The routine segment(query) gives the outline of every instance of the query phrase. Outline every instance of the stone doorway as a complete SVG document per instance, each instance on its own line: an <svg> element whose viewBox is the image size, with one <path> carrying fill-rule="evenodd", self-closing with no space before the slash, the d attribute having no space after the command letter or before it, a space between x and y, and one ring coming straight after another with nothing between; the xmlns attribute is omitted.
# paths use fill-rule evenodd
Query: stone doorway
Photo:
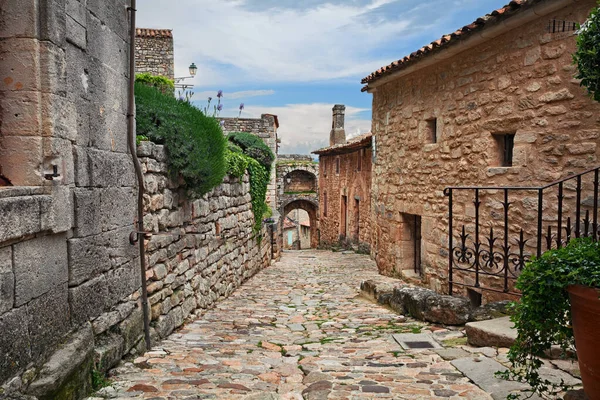
<svg viewBox="0 0 600 400"><path fill-rule="evenodd" d="M342 196L341 199L340 223L340 237L345 239L347 235L347 210L348 206L347 201L347 196Z"/></svg>
<svg viewBox="0 0 600 400"><path fill-rule="evenodd" d="M422 224L422 219L420 215L401 213L400 218L401 222L400 251L401 252L398 263L397 268L403 275L413 276L418 277L422 275L422 234L421 230Z"/></svg>

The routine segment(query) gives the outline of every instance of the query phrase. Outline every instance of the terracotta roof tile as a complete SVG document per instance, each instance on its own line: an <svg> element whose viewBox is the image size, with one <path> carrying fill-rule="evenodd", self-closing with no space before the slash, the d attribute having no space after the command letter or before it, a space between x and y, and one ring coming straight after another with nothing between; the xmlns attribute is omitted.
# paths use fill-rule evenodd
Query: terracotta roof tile
<svg viewBox="0 0 600 400"><path fill-rule="evenodd" d="M370 132L365 134L361 135L348 139L346 143L331 146L317 150L313 151L312 154L324 155L327 154L341 154L346 152L353 151L360 148L369 146L371 143L372 133Z"/></svg>
<svg viewBox="0 0 600 400"><path fill-rule="evenodd" d="M136 37L155 38L172 38L172 30L170 29L156 29L140 28L136 28Z"/></svg>
<svg viewBox="0 0 600 400"><path fill-rule="evenodd" d="M458 40L468 37L470 33L484 29L485 25L499 21L501 19L505 19L515 14L524 7L538 2L542 0L512 0L507 5L484 16L479 18L472 23L461 28L450 34L445 35L405 57L393 62L388 65L381 68L362 79L361 83L366 84L373 82L388 74L407 67L432 52L436 52L441 50L445 47L452 44ZM366 87L362 89L365 91Z"/></svg>

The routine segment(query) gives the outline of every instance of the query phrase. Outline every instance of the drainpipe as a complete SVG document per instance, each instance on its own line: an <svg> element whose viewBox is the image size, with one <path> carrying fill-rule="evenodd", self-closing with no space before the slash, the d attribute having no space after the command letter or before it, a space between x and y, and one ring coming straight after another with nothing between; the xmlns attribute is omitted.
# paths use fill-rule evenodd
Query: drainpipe
<svg viewBox="0 0 600 400"><path fill-rule="evenodd" d="M147 288L146 277L146 261L144 239L145 235L143 217L144 219L143 207L144 179L140 163L136 153L136 144L134 136L135 126L135 100L134 96L135 74L135 64L136 0L131 0L129 9L130 13L129 73L128 106L128 145L133 161L138 183L137 220L137 231L131 234L130 240L133 244L137 242L139 247L143 315L146 350L151 350L148 308Z"/></svg>

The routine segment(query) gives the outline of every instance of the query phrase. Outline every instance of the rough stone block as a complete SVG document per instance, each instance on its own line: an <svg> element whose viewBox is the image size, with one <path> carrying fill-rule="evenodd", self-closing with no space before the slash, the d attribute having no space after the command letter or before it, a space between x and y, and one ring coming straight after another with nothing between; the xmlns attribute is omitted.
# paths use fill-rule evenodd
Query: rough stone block
<svg viewBox="0 0 600 400"><path fill-rule="evenodd" d="M87 2L87 7L90 12L99 19L113 32L123 40L127 40L129 31L127 6L129 5L129 2L125 0L120 0L116 1L108 1L110 2L102 1L101 2L91 1Z"/></svg>
<svg viewBox="0 0 600 400"><path fill-rule="evenodd" d="M66 25L65 0L45 0L39 3L39 36L41 40L51 42L62 47L65 42Z"/></svg>
<svg viewBox="0 0 600 400"><path fill-rule="evenodd" d="M67 67L66 60L66 54L63 47L60 47L53 43L42 41L39 48L39 56L41 68L43 72L40 76L40 84L41 90L45 93L54 93L62 96L66 96L66 71Z"/></svg>
<svg viewBox="0 0 600 400"><path fill-rule="evenodd" d="M78 23L75 19L68 15L67 15L66 19L67 33L66 39L73 44L78 47L84 50L87 48L87 33L85 27Z"/></svg>
<svg viewBox="0 0 600 400"><path fill-rule="evenodd" d="M19 306L60 286L68 281L68 268L66 260L67 250L66 236L62 234L45 236L18 243L14 245L15 296L15 305Z"/></svg>
<svg viewBox="0 0 600 400"><path fill-rule="evenodd" d="M97 187L133 187L136 183L135 173L131 156L124 153L117 153L109 151L103 151L92 149L88 149L90 181L90 185Z"/></svg>
<svg viewBox="0 0 600 400"><path fill-rule="evenodd" d="M426 321L448 325L462 325L469 321L471 312L471 308L469 300L464 298L449 296L436 295L427 298L426 303L426 308L423 313L423 316Z"/></svg>
<svg viewBox="0 0 600 400"><path fill-rule="evenodd" d="M95 369L101 372L106 372L111 368L117 365L124 353L124 340L122 336L112 333L108 333L101 336L96 339L96 345L94 351L94 359Z"/></svg>
<svg viewBox="0 0 600 400"><path fill-rule="evenodd" d="M82 238L73 238L68 240L69 268L69 283L71 286L81 284L81 283L113 268L120 266L137 257L138 248L129 244L129 235L134 227L124 227L107 232Z"/></svg>
<svg viewBox="0 0 600 400"><path fill-rule="evenodd" d="M5 84L0 87L0 91L16 90L30 92L40 91L40 81L38 75L31 72L39 69L39 43L36 39L24 38L13 38L0 41L0 71L3 71L3 79ZM11 82L7 86L6 82Z"/></svg>
<svg viewBox="0 0 600 400"><path fill-rule="evenodd" d="M34 0L4 0L0 9L0 19L3 23L0 27L0 38L21 37L34 37L37 23L37 2Z"/></svg>
<svg viewBox="0 0 600 400"><path fill-rule="evenodd" d="M0 332L4 333L0 335L0 354L3 354L0 358L0 383L11 377L24 370L31 359L30 340L27 324L26 308L22 307L0 315Z"/></svg>
<svg viewBox="0 0 600 400"><path fill-rule="evenodd" d="M510 321L510 317L503 317L484 321L467 323L465 327L467 337L470 345L478 347L509 347L513 344L517 337L517 331L513 328L514 324Z"/></svg>
<svg viewBox="0 0 600 400"><path fill-rule="evenodd" d="M0 315L12 309L14 302L14 274L12 268L12 247L5 247L0 249Z"/></svg>
<svg viewBox="0 0 600 400"><path fill-rule="evenodd" d="M102 314L105 308L105 303L108 291L106 280L104 276L100 276L76 287L69 289L69 300L72 324L75 326L82 324Z"/></svg>
<svg viewBox="0 0 600 400"><path fill-rule="evenodd" d="M42 399L81 398L88 394L91 386L92 351L94 347L94 339L91 326L88 324L73 335L66 344L54 353L41 369L39 376L28 388L28 394L34 395Z"/></svg>
<svg viewBox="0 0 600 400"><path fill-rule="evenodd" d="M4 93L0 100L1 109L0 110L0 116L2 119L2 131L4 136L36 136L40 134L41 117L38 111L40 106L41 99L38 92L32 91L9 91ZM20 82L16 82L12 85L18 85ZM8 78L9 82L13 78Z"/></svg>
<svg viewBox="0 0 600 400"><path fill-rule="evenodd" d="M124 348L123 352L126 353L130 351L143 335L144 324L143 319L143 314L142 309L138 307L122 322L119 325L117 329L118 333L120 334L124 341Z"/></svg>
<svg viewBox="0 0 600 400"><path fill-rule="evenodd" d="M95 189L74 189L75 207L75 229L76 237L82 237L100 233L129 225L133 223L137 210L135 204L135 194L133 188L99 188ZM110 214L104 210L111 210Z"/></svg>
<svg viewBox="0 0 600 400"><path fill-rule="evenodd" d="M50 201L49 196L19 196L17 197L0 198L0 225L2 228L0 231L0 243L11 239L18 238L22 236L35 233L40 231L40 221L39 216L41 211L40 198L44 197L46 203Z"/></svg>
<svg viewBox="0 0 600 400"><path fill-rule="evenodd" d="M57 233L68 231L72 226L73 204L72 193L69 186L61 185L57 185L52 187L51 194L51 201L49 204L42 202L41 213L40 211L41 230L50 231Z"/></svg>
<svg viewBox="0 0 600 400"><path fill-rule="evenodd" d="M140 288L141 284L139 262L135 261L126 264L123 266L106 273L108 292L106 300L106 306L109 307L119 302Z"/></svg>
<svg viewBox="0 0 600 400"><path fill-rule="evenodd" d="M181 307L176 307L165 315L161 315L154 325L157 332L161 338L167 337L174 329L182 324L184 319L183 315L183 311Z"/></svg>
<svg viewBox="0 0 600 400"><path fill-rule="evenodd" d="M61 340L63 336L70 329L70 323L67 284L56 284L54 290L43 295L31 301L27 305L27 315L28 327L31 340L31 351L33 359L38 359L44 355L52 351Z"/></svg>
<svg viewBox="0 0 600 400"><path fill-rule="evenodd" d="M98 149L126 154L129 158L127 143L127 122L126 113L122 110L106 109L101 113L95 113L92 109L92 114L94 117L90 119L90 134L89 139L91 145ZM126 81L121 80L121 85L126 85Z"/></svg>
<svg viewBox="0 0 600 400"><path fill-rule="evenodd" d="M66 12L68 16L69 16L77 22L84 27L86 26L87 18L87 11L85 6L85 2L81 2L78 0L66 0Z"/></svg>
<svg viewBox="0 0 600 400"><path fill-rule="evenodd" d="M3 136L0 146L0 159L2 159L2 172L15 186L41 186L43 182L41 161L43 158L42 138L31 136ZM22 167L26 164L27 168Z"/></svg>

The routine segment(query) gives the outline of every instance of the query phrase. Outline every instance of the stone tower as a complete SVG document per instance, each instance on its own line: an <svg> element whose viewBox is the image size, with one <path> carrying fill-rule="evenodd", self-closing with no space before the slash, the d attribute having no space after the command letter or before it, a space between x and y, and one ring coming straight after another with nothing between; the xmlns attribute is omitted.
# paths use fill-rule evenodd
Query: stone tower
<svg viewBox="0 0 600 400"><path fill-rule="evenodd" d="M338 144L345 144L346 140L344 125L345 111L345 105L336 104L333 108L332 129L330 133L330 146Z"/></svg>

